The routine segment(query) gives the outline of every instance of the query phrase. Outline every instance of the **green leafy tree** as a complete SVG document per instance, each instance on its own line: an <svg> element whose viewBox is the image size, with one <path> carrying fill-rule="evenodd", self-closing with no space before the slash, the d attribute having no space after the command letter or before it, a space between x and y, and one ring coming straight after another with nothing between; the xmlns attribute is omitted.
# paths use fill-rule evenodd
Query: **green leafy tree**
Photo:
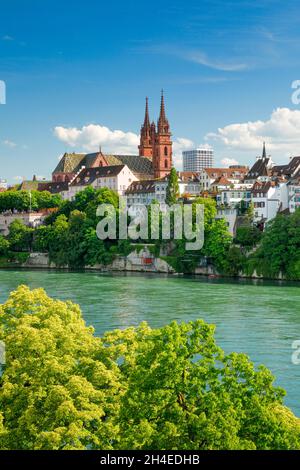
<svg viewBox="0 0 300 470"><path fill-rule="evenodd" d="M5 428L0 435L0 449L85 449L89 448L108 449L112 448L112 436L117 435L118 430L112 419L118 408L117 397L121 390L118 380L118 366L106 356L101 340L93 336L93 328L85 326L78 306L49 299L43 290L30 291L24 285L11 295L7 303L0 307L0 336L6 346L6 365L0 380L0 408L3 413ZM112 417L106 421L106 416Z"/></svg>
<svg viewBox="0 0 300 470"><path fill-rule="evenodd" d="M198 321L179 324L174 322L159 329L151 329L145 322L136 328L107 332L101 339L94 336L93 328L85 326L79 307L72 303L49 299L42 289L31 291L23 285L11 294L7 302L0 307L0 339L6 344L6 363L0 379L0 449L186 449L190 450L237 449L300 449L300 421L282 403L284 391L274 385L274 376L264 367L255 368L246 355L237 353L225 354L216 344L214 338L214 326Z"/></svg>
<svg viewBox="0 0 300 470"><path fill-rule="evenodd" d="M52 195L50 192L46 191L35 191L33 192L37 202L38 209L44 209L60 207L62 203L62 199L60 194L56 194Z"/></svg>
<svg viewBox="0 0 300 470"><path fill-rule="evenodd" d="M54 262L58 267L63 266L68 266L68 254L69 242L68 231L69 227L67 217L61 213L57 218L51 227L49 234L49 253L50 261Z"/></svg>
<svg viewBox="0 0 300 470"><path fill-rule="evenodd" d="M31 251L33 235L33 229L25 225L20 219L16 219L10 224L9 229L9 233L7 238L11 248L14 251Z"/></svg>
<svg viewBox="0 0 300 470"><path fill-rule="evenodd" d="M250 224L253 224L254 216L254 205L252 201L251 201L247 208L245 215L246 215L247 219Z"/></svg>
<svg viewBox="0 0 300 470"><path fill-rule="evenodd" d="M166 204L171 205L176 203L179 196L179 190L178 177L177 172L175 168L172 168L170 172L166 193Z"/></svg>
<svg viewBox="0 0 300 470"><path fill-rule="evenodd" d="M262 234L262 233L257 227L250 225L243 225L239 227L238 226L236 233L235 241L236 243L241 245L242 247L251 248L258 244L261 238Z"/></svg>
<svg viewBox="0 0 300 470"><path fill-rule="evenodd" d="M6 256L8 253L10 248L10 244L8 240L1 235L0 236L0 256Z"/></svg>
<svg viewBox="0 0 300 470"><path fill-rule="evenodd" d="M280 273L291 279L300 280L299 266L300 258L300 209L297 209L294 213L289 215L279 214L268 224L264 232L259 246L255 253L249 258L250 274L255 268L257 272L265 277L277 277Z"/></svg>
<svg viewBox="0 0 300 470"><path fill-rule="evenodd" d="M228 228L224 219L215 219L212 223L209 231L206 232L204 250L205 255L212 259L214 263L218 270L225 273L228 265L226 260L226 256L232 241L232 238L228 231Z"/></svg>

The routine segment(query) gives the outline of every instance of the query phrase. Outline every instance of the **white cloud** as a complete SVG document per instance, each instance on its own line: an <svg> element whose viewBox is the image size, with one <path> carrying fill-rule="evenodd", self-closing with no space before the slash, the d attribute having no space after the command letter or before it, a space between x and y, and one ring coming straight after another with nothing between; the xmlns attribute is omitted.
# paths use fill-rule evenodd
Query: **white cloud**
<svg viewBox="0 0 300 470"><path fill-rule="evenodd" d="M228 167L232 165L238 165L239 163L236 159L230 158L229 158L226 157L221 160L222 165L225 165L223 166Z"/></svg>
<svg viewBox="0 0 300 470"><path fill-rule="evenodd" d="M18 145L14 142L9 140L4 140L3 143L5 145L8 147L13 148L17 146Z"/></svg>
<svg viewBox="0 0 300 470"><path fill-rule="evenodd" d="M136 153L139 142L139 136L131 132L124 132L120 130L111 130L107 127L94 124L91 124L84 126L80 129L76 128L67 128L60 126L55 127L54 134L58 139L70 147L74 147L89 152L98 150L101 145L106 153L122 153L127 154Z"/></svg>
<svg viewBox="0 0 300 470"><path fill-rule="evenodd" d="M136 48L135 51L139 52L164 55L169 56L174 56L186 61L194 62L208 68L215 70L227 72L238 72L250 68L250 65L240 58L234 59L209 57L204 51L197 48L187 48L180 45L175 46L172 44L164 43L166 44L153 44L141 46Z"/></svg>
<svg viewBox="0 0 300 470"><path fill-rule="evenodd" d="M80 151L92 152L98 150L100 145L102 148L104 153L125 154L137 154L140 136L132 132L126 132L119 130L111 130L104 126L94 124L90 124L79 128L68 128L60 126L55 127L54 134L58 139L67 145ZM181 137L173 140L173 157L175 166L180 166L182 163L182 151L190 149L194 147L194 142L186 138Z"/></svg>
<svg viewBox="0 0 300 470"><path fill-rule="evenodd" d="M212 59L208 58L206 54L202 52L191 52L186 55L186 59L204 66L217 70L222 71L235 72L242 71L248 68L248 66L246 63L227 61L220 60L216 59Z"/></svg>
<svg viewBox="0 0 300 470"><path fill-rule="evenodd" d="M287 156L300 154L300 110L292 110L288 108L277 108L272 112L270 117L265 121L260 120L231 124L219 129L216 133L210 133L206 135L206 141L214 140L220 143L227 149L252 152L261 152L263 141L266 141L267 151L276 155Z"/></svg>

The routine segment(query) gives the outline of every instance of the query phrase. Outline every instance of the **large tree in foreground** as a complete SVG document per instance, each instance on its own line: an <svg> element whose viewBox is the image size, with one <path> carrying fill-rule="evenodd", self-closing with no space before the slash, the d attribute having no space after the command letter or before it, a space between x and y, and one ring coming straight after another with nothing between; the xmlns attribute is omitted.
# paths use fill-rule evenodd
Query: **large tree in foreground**
<svg viewBox="0 0 300 470"><path fill-rule="evenodd" d="M282 403L283 391L273 386L273 375L263 366L257 370L245 355L234 353L227 355L214 343L214 326L205 324L202 320L179 325L175 322L159 329L151 329L146 323L123 331L117 330L106 333L102 339L94 337L92 328L85 326L79 307L71 303L50 299L43 290L30 291L26 286L20 286L0 309L0 338L6 343L6 364L0 380L0 448L5 449L293 449L299 448L300 425L298 420Z"/></svg>

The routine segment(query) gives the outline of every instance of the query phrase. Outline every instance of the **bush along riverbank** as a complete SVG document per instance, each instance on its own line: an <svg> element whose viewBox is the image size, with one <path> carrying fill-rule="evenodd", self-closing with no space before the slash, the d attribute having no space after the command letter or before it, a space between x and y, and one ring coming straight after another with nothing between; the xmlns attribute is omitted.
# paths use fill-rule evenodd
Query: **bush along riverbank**
<svg viewBox="0 0 300 470"><path fill-rule="evenodd" d="M246 212L242 225L238 228L234 240L229 234L224 219L216 219L216 202L211 198L197 198L191 206L195 209L197 204L204 204L204 245L201 250L186 251L186 239L169 241L163 240L160 233L159 239L153 240L145 238L133 242L129 240L101 240L97 237L96 228L100 218L96 214L97 207L101 204L113 204L118 215L119 198L116 193L106 188L98 190L88 187L83 191L78 193L73 201L61 201L56 211L52 212L45 220L45 224L34 229L23 224L19 219L10 224L8 236L0 236L0 267L20 266L39 267L49 266L58 268L79 269L91 268L103 270L129 270L202 274L236 277L258 277L272 279L300 280L300 209L289 215L280 214L268 224L263 234L252 222L251 208ZM38 259L47 259L39 265Z"/></svg>

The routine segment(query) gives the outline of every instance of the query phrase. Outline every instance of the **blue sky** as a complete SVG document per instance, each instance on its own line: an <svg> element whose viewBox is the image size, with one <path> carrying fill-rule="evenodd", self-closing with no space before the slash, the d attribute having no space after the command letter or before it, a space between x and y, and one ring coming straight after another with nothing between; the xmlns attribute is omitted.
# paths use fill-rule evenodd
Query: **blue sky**
<svg viewBox="0 0 300 470"><path fill-rule="evenodd" d="M151 118L157 119L161 87L165 90L166 107L174 138L175 162L179 168L181 149L204 143L214 147L218 165L230 162L249 163L259 154L263 140L267 141L267 150L277 162L286 161L289 156L300 152L300 106L291 102L291 83L300 78L300 10L298 1L261 0L256 2L244 1L169 1L70 1L0 0L0 79L5 81L7 89L7 103L0 106L0 176L16 182L18 177L32 177L33 173L48 178L63 151L86 151L96 149L100 143L104 152L134 152L141 122L143 118L145 95L149 96Z"/></svg>

